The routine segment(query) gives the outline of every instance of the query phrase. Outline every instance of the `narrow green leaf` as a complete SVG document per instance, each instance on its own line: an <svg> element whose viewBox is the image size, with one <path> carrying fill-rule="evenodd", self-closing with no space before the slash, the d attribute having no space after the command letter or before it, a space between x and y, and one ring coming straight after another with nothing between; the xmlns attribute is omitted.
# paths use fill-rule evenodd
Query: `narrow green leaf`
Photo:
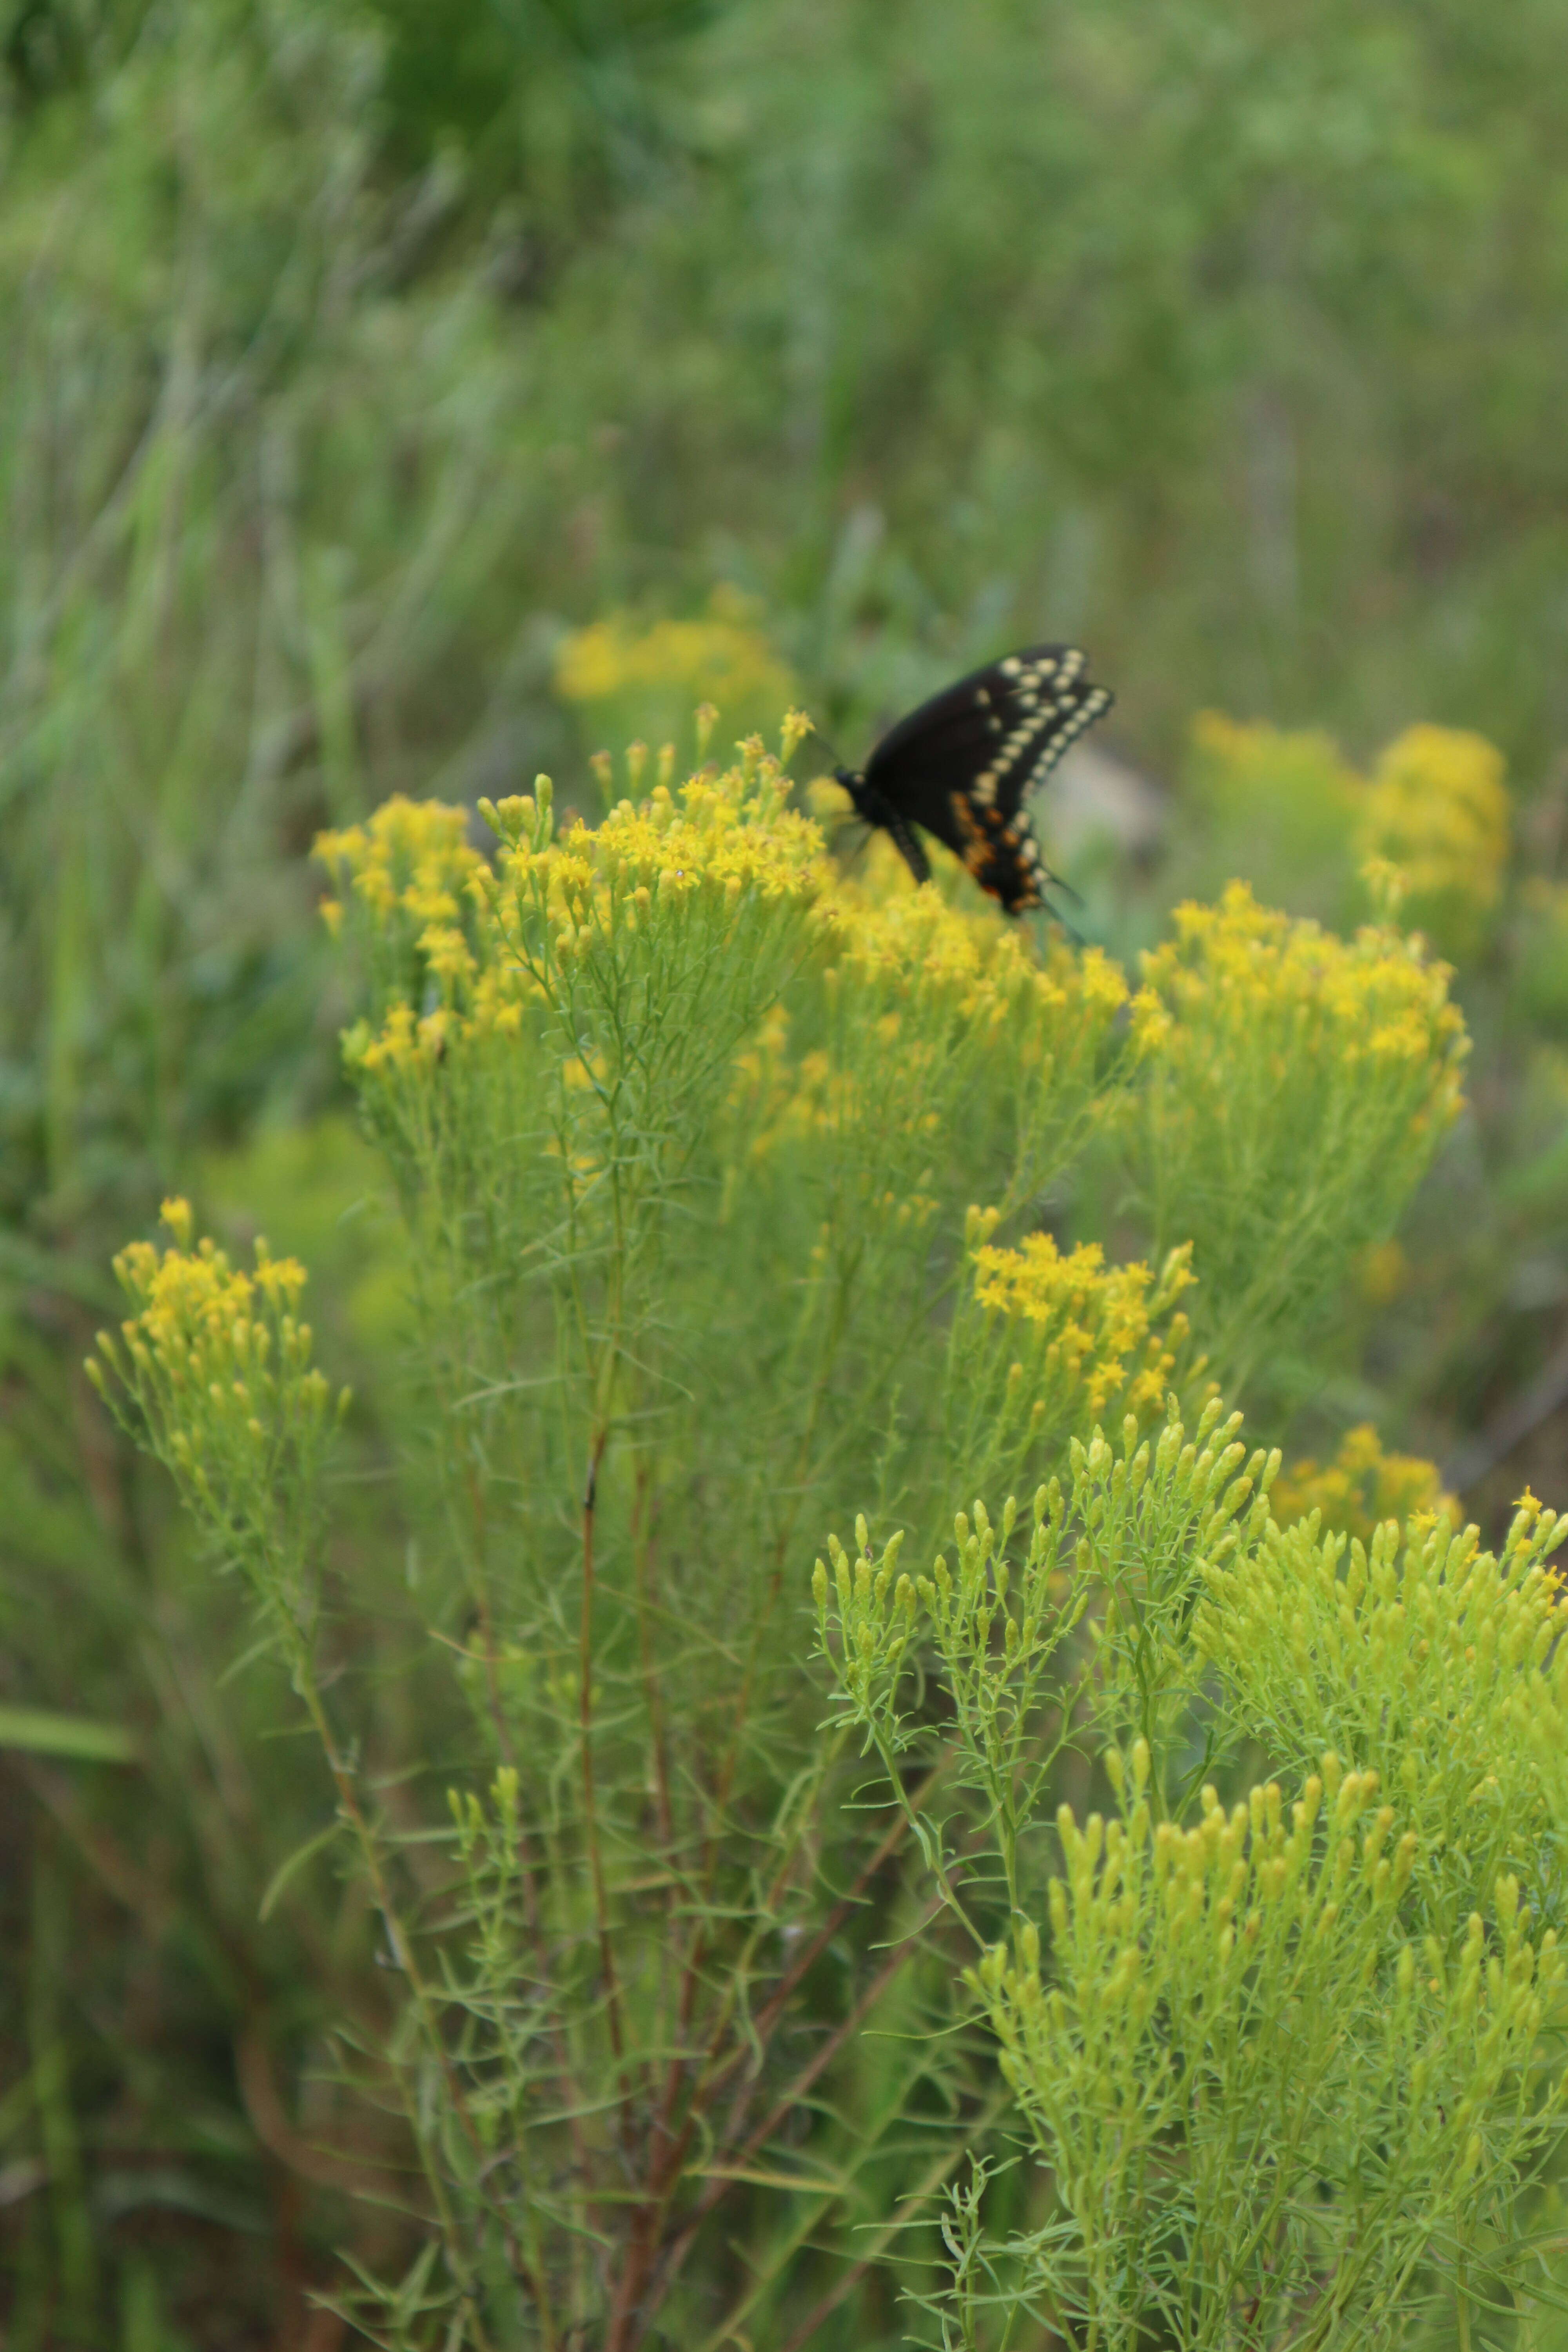
<svg viewBox="0 0 1568 2352"><path fill-rule="evenodd" d="M342 1825L336 1819L288 1856L274 1874L262 1897L258 1911L258 1920L265 1922L289 1882L299 1869L334 1837Z"/></svg>
<svg viewBox="0 0 1568 2352"><path fill-rule="evenodd" d="M47 1710L0 1706L0 1746L86 1761L128 1763L136 1759L136 1746L132 1735L118 1726Z"/></svg>

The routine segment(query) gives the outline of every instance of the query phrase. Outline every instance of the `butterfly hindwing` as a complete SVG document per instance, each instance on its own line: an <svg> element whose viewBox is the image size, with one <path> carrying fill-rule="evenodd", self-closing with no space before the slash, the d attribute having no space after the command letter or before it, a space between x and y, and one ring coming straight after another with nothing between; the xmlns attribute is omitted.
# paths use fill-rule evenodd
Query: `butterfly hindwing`
<svg viewBox="0 0 1568 2352"><path fill-rule="evenodd" d="M1009 911L1041 903L1042 891L1054 878L1044 865L1023 805L1027 791L1043 780L1074 740L1111 705L1110 692L1088 681L1086 656L1077 647L1043 644L1004 657L962 678L908 715L878 741L859 782L864 795L862 813L874 823L889 824L890 814L925 828L960 856L976 880ZM920 875L898 830L889 824L902 854Z"/></svg>

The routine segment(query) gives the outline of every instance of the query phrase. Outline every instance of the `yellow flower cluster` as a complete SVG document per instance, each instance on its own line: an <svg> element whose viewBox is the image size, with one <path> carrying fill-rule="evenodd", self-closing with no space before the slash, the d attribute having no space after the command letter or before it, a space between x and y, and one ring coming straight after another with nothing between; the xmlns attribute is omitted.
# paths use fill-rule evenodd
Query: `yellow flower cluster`
<svg viewBox="0 0 1568 2352"><path fill-rule="evenodd" d="M822 835L815 824L785 805L787 786L756 744L749 747L750 763L715 778L694 777L675 795L663 784L638 805L624 799L592 834L580 826L566 837L566 851L582 856L589 870L621 893L657 889L666 898L714 884L733 898L749 887L767 898L816 898L826 884Z"/></svg>
<svg viewBox="0 0 1568 2352"><path fill-rule="evenodd" d="M382 804L363 825L321 834L315 845L315 854L333 873L341 896L324 902L323 914L333 930L342 926L344 894L351 890L372 914L384 920L399 911L420 928L431 927L437 934L457 925L481 859L466 840L467 811L435 801L417 803L397 794Z"/></svg>
<svg viewBox="0 0 1568 2352"><path fill-rule="evenodd" d="M1510 850L1510 799L1503 781L1505 765L1501 753L1478 733L1419 724L1407 730L1383 751L1363 800L1359 839L1365 856L1384 860L1397 869L1415 911L1433 925L1443 944L1451 937L1465 944L1500 899Z"/></svg>
<svg viewBox="0 0 1568 2352"><path fill-rule="evenodd" d="M395 992L377 1033L357 1023L344 1039L348 1062L370 1073L412 1072L433 1066L458 1027L517 1030L529 979L512 961L493 960L487 951L486 862L468 841L468 811L435 801L416 803L398 794L382 804L363 824L319 835L315 853L331 872L338 895L323 903L323 913L335 935L348 923L367 950L372 973L384 973L394 992L412 988L414 1000ZM428 1004L431 983L438 1002Z"/></svg>
<svg viewBox="0 0 1568 2352"><path fill-rule="evenodd" d="M940 1053L936 1042L907 1029L899 1013L887 1013L851 1031L849 1043L864 1045L877 1067L846 1066L837 1053L817 1046L789 1055L791 1019L785 1007L773 1006L736 1058L729 1104L747 1134L749 1158L760 1161L791 1140L875 1143L874 1152L859 1174L867 1188L879 1186L898 1142L931 1137L942 1126L942 1113L929 1098ZM867 1202L892 1213L894 1197L868 1188ZM906 1203L897 1214L907 1223Z"/></svg>
<svg viewBox="0 0 1568 2352"><path fill-rule="evenodd" d="M860 982L891 982L901 995L917 992L946 1002L984 1030L1047 1015L1053 1029L1066 1015L1083 1024L1085 1034L1102 1035L1128 996L1121 969L1094 947L1073 955L1060 949L1044 964L1034 961L1019 931L988 910L968 912L953 908L931 887L875 899L853 885L839 885L824 911L847 971Z"/></svg>
<svg viewBox="0 0 1568 2352"><path fill-rule="evenodd" d="M192 1213L186 1200L165 1201L161 1214L177 1246L163 1253L149 1242L132 1242L113 1260L116 1274L140 1311L121 1328L128 1344L136 1339L152 1349L165 1366L184 1376L201 1378L242 1358L265 1362L269 1346L266 1326L251 1320L257 1293L281 1317L293 1313L307 1280L304 1267L292 1258L273 1259L264 1239L257 1239L254 1277L232 1267L226 1255L207 1237L191 1249Z"/></svg>
<svg viewBox="0 0 1568 2352"><path fill-rule="evenodd" d="M369 1076L428 1071L440 1060L452 1024L448 1015L442 1008L418 1018L406 1002L397 1001L390 1006L379 1032L373 1035L366 1025L359 1023L345 1033L344 1050L349 1066Z"/></svg>
<svg viewBox="0 0 1568 2352"><path fill-rule="evenodd" d="M1132 1037L1140 1054L1159 1058L1173 1080L1195 1102L1230 1090L1255 1067L1260 1076L1306 1092L1312 1079L1338 1070L1374 1087L1395 1078L1402 1097L1413 1084L1421 1099L1414 1114L1416 1132L1449 1123L1461 1105L1460 1070L1467 1045L1462 1017L1447 998L1446 970L1425 962L1415 946L1394 934L1367 928L1345 942L1309 920L1294 920L1258 905L1246 883L1232 883L1215 908L1186 903L1175 911L1175 939L1142 957L1143 986L1132 1003Z"/></svg>
<svg viewBox="0 0 1568 2352"><path fill-rule="evenodd" d="M941 1190L931 1165L932 1140L954 1120L963 1120L975 1151L1033 1150L1091 1115L1099 1057L1126 992L1121 971L1098 952L1037 964L1023 939L989 914L962 914L928 887L879 903L856 887L826 882L813 914L816 950L803 969L798 1050L789 1053L790 1025L780 1019L749 1041L738 1057L731 1102L754 1160L795 1138L830 1145L815 1171L826 1181L849 1186L873 1212L889 1189L910 1208L893 1212L893 1222L920 1222L919 1202Z"/></svg>
<svg viewBox="0 0 1568 2352"><path fill-rule="evenodd" d="M487 910L487 961L518 966L543 995L558 995L565 973L581 959L635 959L682 936L690 953L709 953L727 939L746 980L745 964L767 930L777 947L784 936L775 918L808 915L828 881L818 829L787 806L788 785L780 765L751 737L734 767L715 776L697 775L674 793L662 782L640 803L624 799L593 830L578 823L560 840L522 838L532 802L504 803L492 814L505 845Z"/></svg>
<svg viewBox="0 0 1568 2352"><path fill-rule="evenodd" d="M1099 1244L1081 1244L1064 1256L1049 1234L1035 1233L1016 1248L982 1243L973 1252L975 1301L984 1311L1034 1328L1027 1374L1039 1385L1067 1384L1082 1393L1089 1415L1097 1419L1119 1397L1133 1413L1155 1409L1163 1402L1179 1346L1187 1335L1186 1318L1176 1313L1163 1335L1152 1328L1194 1282L1188 1247L1172 1252L1157 1283L1148 1265L1107 1266Z"/></svg>
<svg viewBox="0 0 1568 2352"><path fill-rule="evenodd" d="M89 1373L105 1394L104 1364L135 1395L184 1472L205 1492L207 1474L198 1455L265 1461L275 1441L322 1423L329 1402L327 1381L310 1363L312 1333L295 1314L307 1276L297 1260L272 1258L264 1239L257 1239L253 1274L238 1271L208 1237L192 1248L192 1211L183 1199L164 1202L162 1216L176 1245L163 1253L148 1242L133 1242L114 1259L115 1272L136 1311L121 1324L119 1338L99 1333L99 1359L89 1361Z"/></svg>
<svg viewBox="0 0 1568 2352"><path fill-rule="evenodd" d="M1270 1507L1278 1525L1288 1526L1318 1509L1323 1527L1368 1541L1376 1527L1385 1521L1446 1513L1457 1525L1459 1508L1455 1498L1443 1491L1441 1474L1434 1464L1419 1457L1384 1453L1375 1428L1364 1423L1346 1433L1332 1461L1324 1465L1306 1457L1282 1470L1270 1493Z"/></svg>
<svg viewBox="0 0 1568 2352"><path fill-rule="evenodd" d="M557 655L555 678L558 692L568 701L591 705L629 695L680 696L694 702L711 701L726 711L782 709L793 698L793 680L752 618L745 600L722 590L714 594L707 618L684 621L663 620L644 627L625 613L598 622L565 638Z"/></svg>
<svg viewBox="0 0 1568 2352"><path fill-rule="evenodd" d="M1413 725L1383 751L1369 780L1357 775L1325 733L1290 733L1265 724L1240 724L1213 712L1200 715L1193 730L1195 790L1218 830L1215 849L1248 858L1270 892L1335 915L1348 911L1359 895L1393 919L1397 907L1432 937L1442 953L1473 953L1500 898L1510 849L1510 807L1501 753L1478 734L1430 725Z"/></svg>
<svg viewBox="0 0 1568 2352"><path fill-rule="evenodd" d="M773 1062L772 1085L761 1102L763 1115L755 1128L752 1153L758 1159L789 1137L834 1136L853 1128L863 1117L860 1093L852 1074L837 1066L828 1052L815 1048L791 1065L779 1056ZM911 1103L910 1118L920 1120L926 1115Z"/></svg>
<svg viewBox="0 0 1568 2352"><path fill-rule="evenodd" d="M368 1076L415 1076L434 1066L450 1047L495 1038L516 1039L530 1011L548 999L560 974L577 956L674 919L695 895L717 910L789 902L807 909L828 885L829 872L817 827L788 807L784 771L752 738L735 766L717 776L699 775L674 793L662 782L640 803L624 800L594 829L578 823L562 837L552 835L548 780L541 778L537 796L516 796L488 811L503 840L495 868L467 843L467 813L437 803L389 800L364 825L322 836L317 847L339 886L328 912L335 929L351 914L390 996L376 1028L359 1024L345 1041L350 1064Z"/></svg>

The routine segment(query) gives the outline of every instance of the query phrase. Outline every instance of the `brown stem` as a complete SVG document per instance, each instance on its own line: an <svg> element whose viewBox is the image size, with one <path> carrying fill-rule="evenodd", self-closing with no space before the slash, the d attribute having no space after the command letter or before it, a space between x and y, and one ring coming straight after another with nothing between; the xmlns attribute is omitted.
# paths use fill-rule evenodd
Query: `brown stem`
<svg viewBox="0 0 1568 2352"><path fill-rule="evenodd" d="M396 2168L389 2161L381 2171L351 2154L337 2152L305 2137L294 2128L279 2091L266 2039L258 2023L253 2018L242 2027L235 2045L236 2076L246 2115L259 2142L290 2172L317 2184L375 2204L389 2201L395 2184Z"/></svg>
<svg viewBox="0 0 1568 2352"><path fill-rule="evenodd" d="M502 1706L497 1664L495 1635L488 1578L484 1566L485 1524L485 1501L480 1483L471 1463L467 1467L469 1505L474 1522L474 1566L471 1583L482 1639L488 1706L499 1752L505 1764L515 1765L513 1745Z"/></svg>
<svg viewBox="0 0 1568 2352"><path fill-rule="evenodd" d="M752 2021L759 2042L772 2032L789 1997L861 1901L866 1890L909 1834L910 1817L900 1812L847 1893L842 1896L812 1940L800 1950ZM957 1750L950 1750L920 1784L910 1802L916 1809L924 1803ZM735 2053L713 2084L721 2088L745 2053L743 2050ZM743 2106L732 2110L729 2129L732 2133L744 2111Z"/></svg>
<svg viewBox="0 0 1568 2352"><path fill-rule="evenodd" d="M933 1899L908 1936L894 1948L851 2009L794 2081L782 2093L762 2122L754 2126L731 2159L735 2167L745 2164L760 2150L827 2066L915 1950L923 1931L941 1913L945 1905L940 1896ZM716 2182L698 2205L687 2226L696 2226L730 2189L731 2182Z"/></svg>
<svg viewBox="0 0 1568 2352"><path fill-rule="evenodd" d="M900 1815L812 1945L798 1957L754 2021L758 2039L774 2029L790 1992L847 1916L875 1870L889 1858L908 1832L913 1807L922 1804L956 1754L951 1748L915 1790L910 1813ZM843 2040L950 1899L940 1893L836 2034L830 2044L792 2085L772 2113L744 2144L740 2162L770 2136L781 2115L793 2105ZM666 2258L673 2266L661 2284L661 2297L689 2251L696 2227L731 2184L721 2184L689 2218L676 2243L679 2253ZM738 2087L720 2145L733 2147L761 2078L753 2074L750 2084ZM744 2049L734 2051L717 2074L703 2084L707 2105L734 2073L747 2053ZM692 2113L682 2137L682 2150L689 2145L696 2121ZM678 2179L666 2195L667 2209Z"/></svg>
<svg viewBox="0 0 1568 2352"><path fill-rule="evenodd" d="M770 2039L794 1990L862 1899L866 1889L900 1847L909 1832L909 1817L900 1813L812 1940L796 1956L752 2021L752 2037L714 2067L730 2011L726 2003L714 2025L699 2074L699 2085L679 2133L673 2126L679 2095L689 2069L689 2061L672 2060L654 2137L658 2152L650 2173L647 2198L636 2216L607 2342L611 2346L641 2290L665 2217L678 2189L698 2122L743 2063L749 2051ZM741 2128L760 2077L753 2076L752 2085L739 2085L722 2137L731 2142ZM913 1803L922 1804L952 1760L952 1751L942 1757L916 1790ZM773 1883L776 1891L789 1864L787 1857ZM689 1972L688 1986L695 1981L695 1970Z"/></svg>
<svg viewBox="0 0 1568 2352"><path fill-rule="evenodd" d="M761 1620L754 1625L730 1738L720 1766L704 1846L701 1884L703 1897L710 1895L717 1865L721 1824L738 1764L762 1642L782 1588L784 1560L794 1523L793 1517L780 1535ZM668 2151L649 2182L649 2196L634 2226L634 2245L638 2243L645 2217L666 2209L676 2186L697 2118L695 2104L678 2139L669 2138L679 2095L689 2071L689 2062L677 2055L671 2062L655 2134ZM689 2031L708 1942L700 1911L694 1924L684 1969L679 2014L678 2050ZM825 1385L824 1374L818 1380L801 1447L802 1485ZM728 2018L726 2004L710 2039L709 2056L712 2055ZM630 2253L623 2290L633 2266Z"/></svg>
<svg viewBox="0 0 1568 2352"><path fill-rule="evenodd" d="M650 2264L647 2287L639 2280L634 2294L621 2297L628 2308L621 2332L606 2336L605 2352L637 2352L657 2304L668 2293L704 2222L736 2186L735 2178L758 2152L822 2074L918 1948L922 1932L945 1906L940 1895L928 1906L910 1935L895 1948L845 2018L742 2143L724 2146L715 2152L715 2161L725 2161L730 2177L713 2180L666 2246L657 2265Z"/></svg>

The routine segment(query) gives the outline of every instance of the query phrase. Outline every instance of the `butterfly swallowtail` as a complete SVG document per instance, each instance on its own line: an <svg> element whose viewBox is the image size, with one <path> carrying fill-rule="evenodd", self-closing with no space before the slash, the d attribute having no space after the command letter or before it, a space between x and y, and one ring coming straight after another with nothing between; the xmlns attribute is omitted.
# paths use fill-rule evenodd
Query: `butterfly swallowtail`
<svg viewBox="0 0 1568 2352"><path fill-rule="evenodd" d="M1010 654L960 679L910 712L878 741L862 771L835 770L862 819L889 835L918 882L931 874L919 832L928 832L955 853L977 882L1010 913L1044 904L1044 890L1058 879L1046 866L1024 805L1026 793L1047 775L1071 743L1112 705L1112 693L1086 678L1087 656L1077 647L1045 644Z"/></svg>

